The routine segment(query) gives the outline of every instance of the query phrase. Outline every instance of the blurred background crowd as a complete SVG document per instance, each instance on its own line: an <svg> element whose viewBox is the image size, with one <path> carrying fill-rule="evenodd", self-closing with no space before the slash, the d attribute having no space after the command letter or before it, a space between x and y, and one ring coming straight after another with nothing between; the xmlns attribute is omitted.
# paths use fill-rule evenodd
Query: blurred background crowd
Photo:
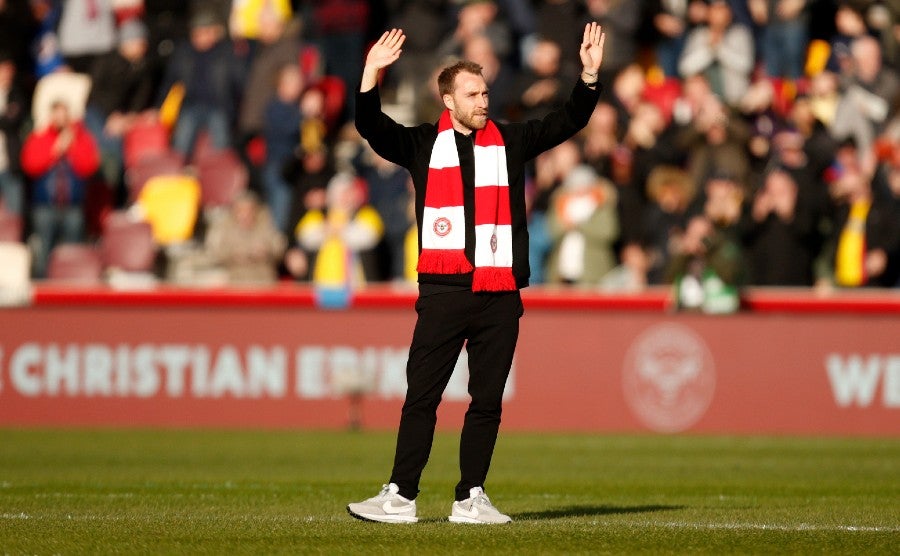
<svg viewBox="0 0 900 556"><path fill-rule="evenodd" d="M381 89L385 111L406 125L436 120L441 109L435 74L448 60L463 57L481 64L490 87L490 115L497 120L540 118L564 103L580 72L577 52L584 22L597 20L607 34L601 102L584 132L539 157L528 169L532 282L630 292L657 284L675 284L681 305L728 311L740 286L899 287L900 278L900 1L834 0L65 0L0 1L0 241L20 246L32 278L132 284L262 284L295 279L339 288L368 281L415 281L416 239L408 173L370 151L353 129L354 95L367 46L387 28L402 27L407 35L402 58L385 74Z"/></svg>

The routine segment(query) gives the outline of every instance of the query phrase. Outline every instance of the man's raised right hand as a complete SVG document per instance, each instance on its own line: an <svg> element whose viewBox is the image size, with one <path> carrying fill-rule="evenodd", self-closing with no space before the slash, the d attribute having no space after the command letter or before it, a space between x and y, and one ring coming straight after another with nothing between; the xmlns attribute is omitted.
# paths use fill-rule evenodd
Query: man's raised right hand
<svg viewBox="0 0 900 556"><path fill-rule="evenodd" d="M402 51L401 48L406 38L402 30L394 28L382 34L378 41L371 47L366 57L361 86L361 91L366 92L377 84L378 72L382 69L390 65L398 59Z"/></svg>

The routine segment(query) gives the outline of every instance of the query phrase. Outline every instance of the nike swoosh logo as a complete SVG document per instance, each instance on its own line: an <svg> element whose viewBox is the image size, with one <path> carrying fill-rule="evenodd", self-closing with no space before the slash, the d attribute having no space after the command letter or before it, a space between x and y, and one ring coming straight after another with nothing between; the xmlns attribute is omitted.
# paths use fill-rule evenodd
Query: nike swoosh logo
<svg viewBox="0 0 900 556"><path fill-rule="evenodd" d="M387 500L382 507L386 514L400 514L408 511L412 506L408 505L397 507L393 506L391 502Z"/></svg>
<svg viewBox="0 0 900 556"><path fill-rule="evenodd" d="M474 519L478 517L479 513L477 509L473 507L471 510L467 510L460 505L456 505L456 513L461 515L462 517L466 517Z"/></svg>

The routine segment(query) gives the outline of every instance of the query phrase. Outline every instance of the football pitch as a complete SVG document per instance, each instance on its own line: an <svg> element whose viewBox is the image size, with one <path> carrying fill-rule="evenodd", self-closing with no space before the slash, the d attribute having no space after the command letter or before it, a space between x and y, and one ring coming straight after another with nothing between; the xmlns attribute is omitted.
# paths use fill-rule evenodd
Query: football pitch
<svg viewBox="0 0 900 556"><path fill-rule="evenodd" d="M457 475L457 433L439 432L418 500L419 524L387 525L355 521L346 513L345 504L375 495L387 478L393 455L393 432L196 431L144 430L0 430L0 554L460 554L784 553L897 554L900 549L900 439L527 434L501 432L486 490L497 507L514 518L513 524L497 526L451 524L446 520Z"/></svg>

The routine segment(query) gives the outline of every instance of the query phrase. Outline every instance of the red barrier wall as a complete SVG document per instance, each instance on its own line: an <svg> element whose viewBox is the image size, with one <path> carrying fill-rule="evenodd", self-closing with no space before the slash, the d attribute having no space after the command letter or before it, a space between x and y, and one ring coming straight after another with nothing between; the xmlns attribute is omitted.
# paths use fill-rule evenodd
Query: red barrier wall
<svg viewBox="0 0 900 556"><path fill-rule="evenodd" d="M286 285L272 290L119 292L38 287L32 307L0 309L0 425L11 426L345 427L351 410L346 392L365 389L361 424L373 428L395 428L405 387L406 352L415 317L412 292L379 287L359 293L350 310L317 309L311 290ZM824 299L803 291L757 290L746 295L746 310L731 316L675 314L668 310L668 292L657 289L641 295L620 296L532 289L524 290L526 310L504 412L504 429L563 431L632 431L900 436L900 295L893 292L857 293ZM463 355L441 408L439 427L458 427L466 407L466 363Z"/></svg>

